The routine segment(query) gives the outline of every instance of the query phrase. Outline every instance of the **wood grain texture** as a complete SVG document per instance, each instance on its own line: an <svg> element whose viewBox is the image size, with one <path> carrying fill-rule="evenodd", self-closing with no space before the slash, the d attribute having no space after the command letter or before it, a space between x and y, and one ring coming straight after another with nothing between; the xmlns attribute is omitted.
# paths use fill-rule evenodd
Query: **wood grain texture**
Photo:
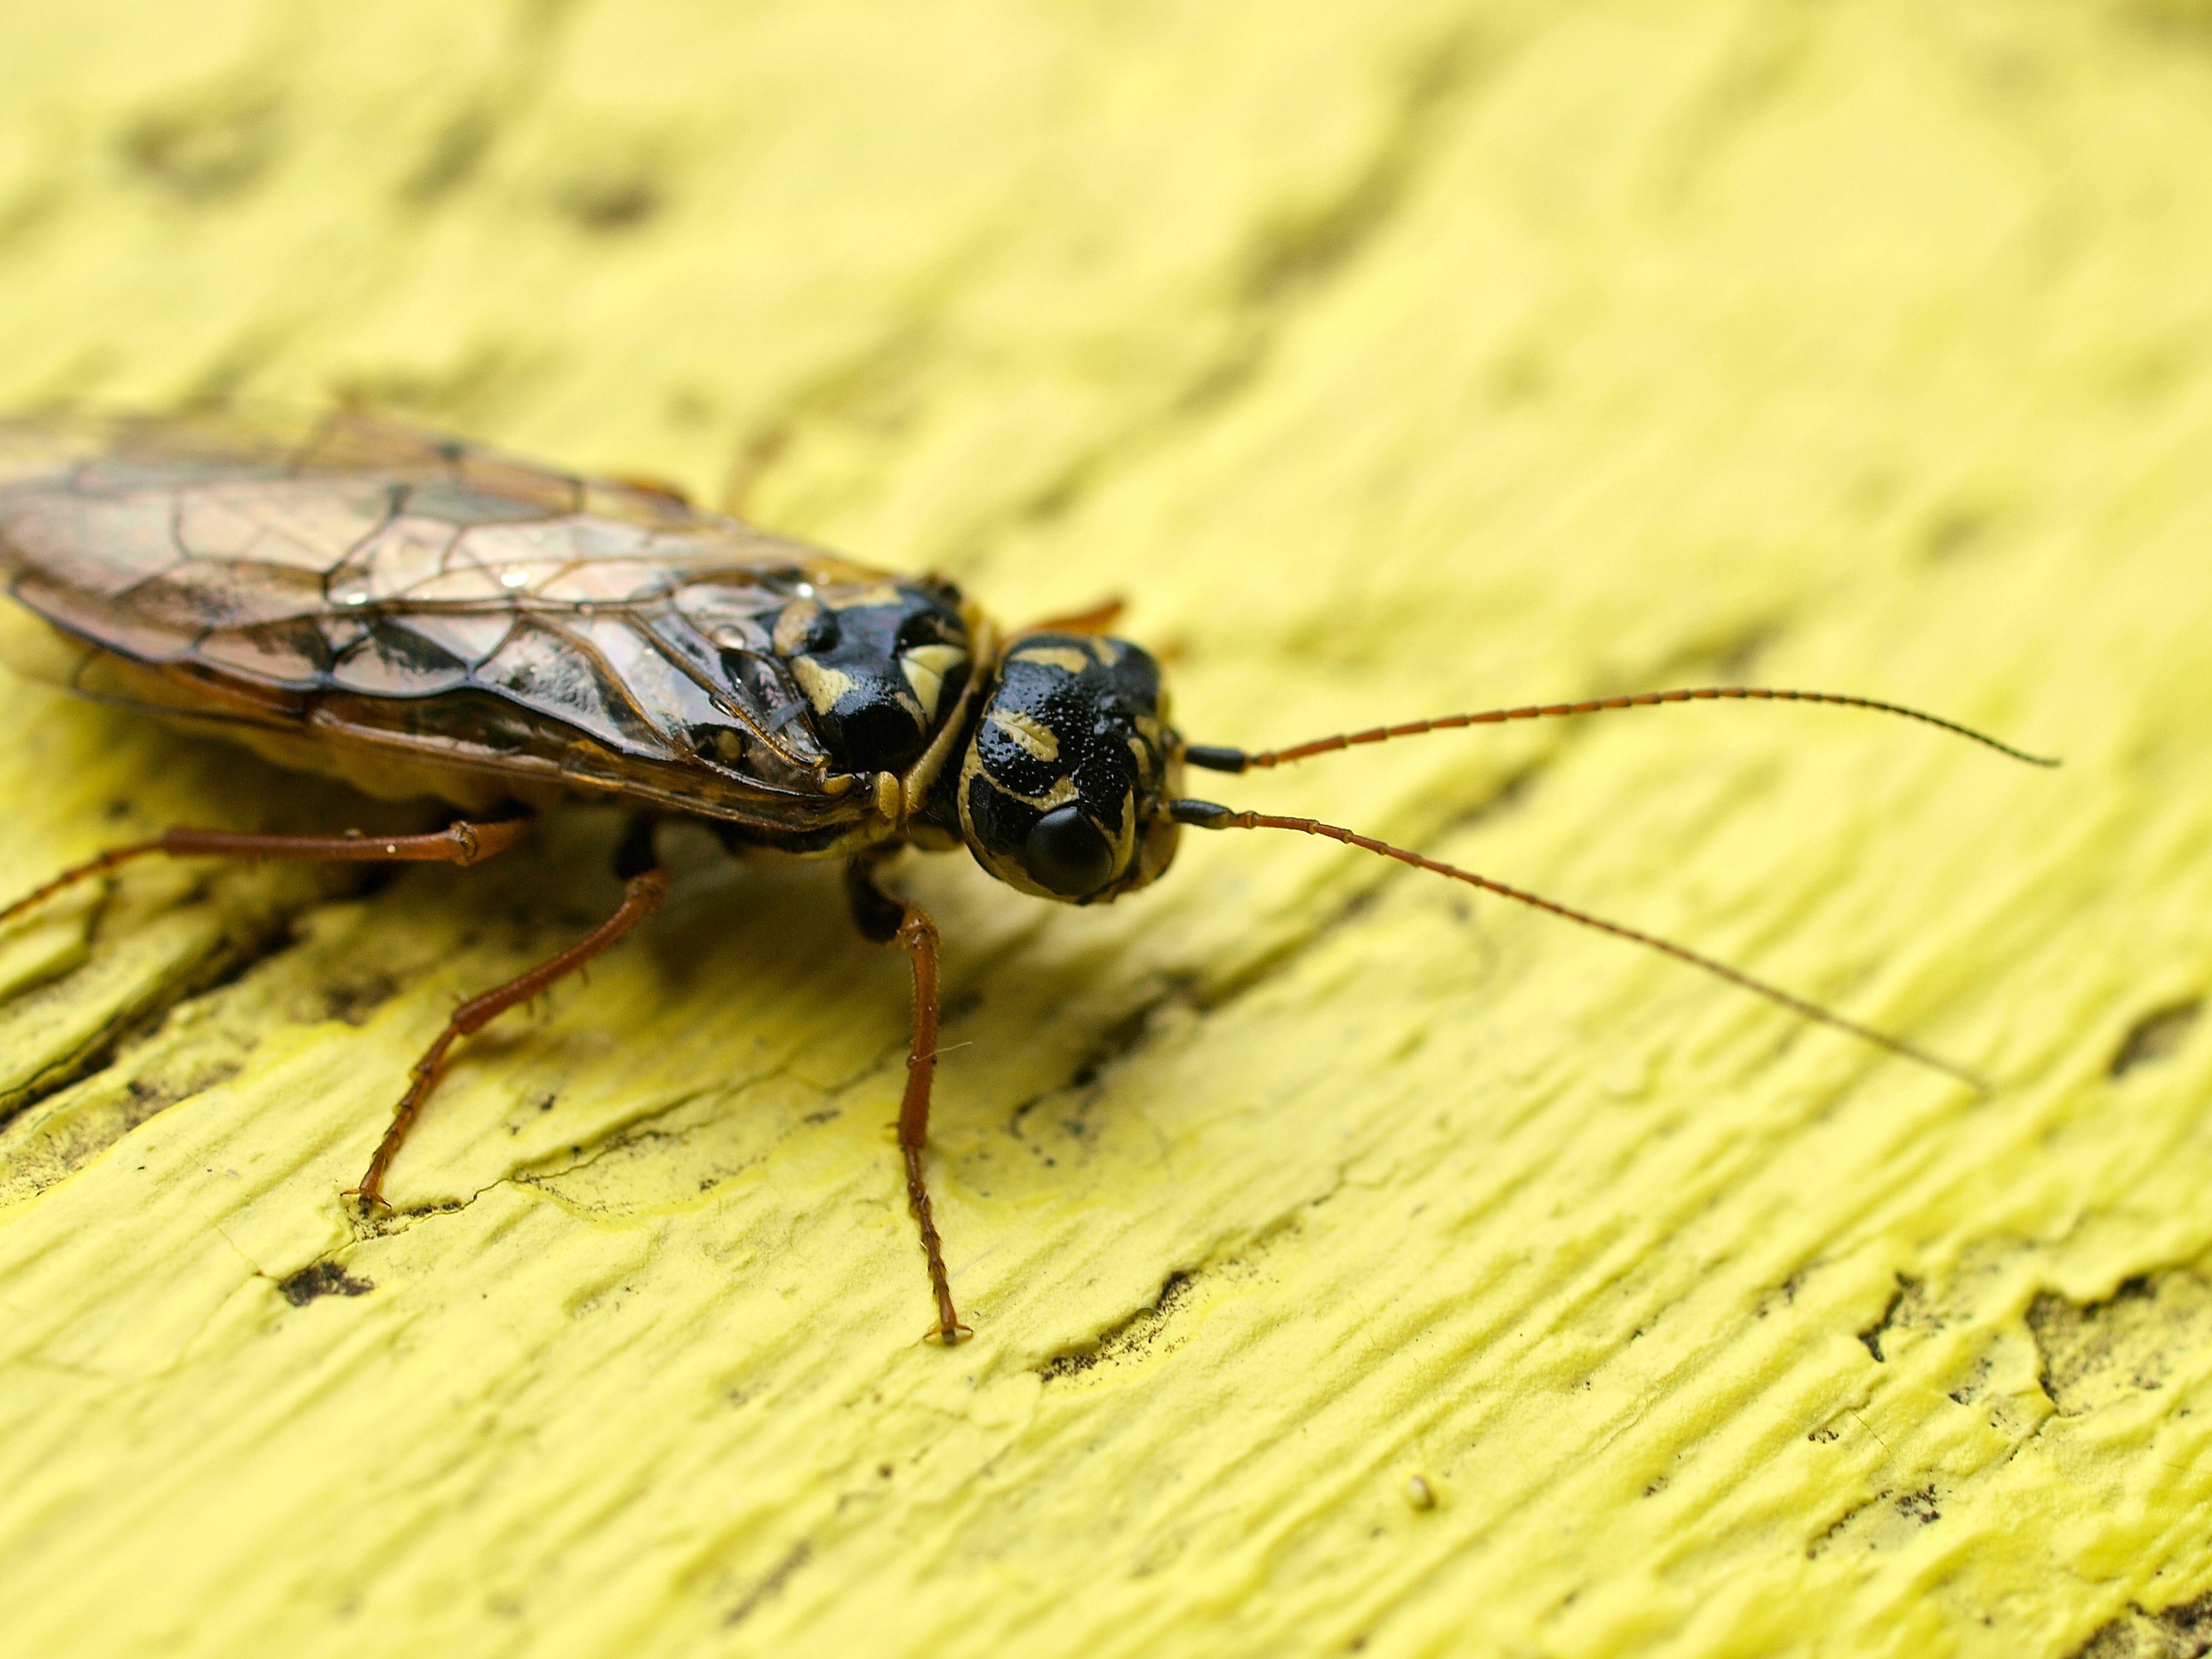
<svg viewBox="0 0 2212 1659"><path fill-rule="evenodd" d="M1294 837L1196 836L1158 890L1094 914L1044 908L945 858L902 872L944 925L949 1003L933 1169L970 1345L937 1350L888 1130L902 1068L903 963L853 936L830 870L736 864L690 838L669 909L578 985L473 1042L391 1178L400 1220L363 1237L340 1209L416 1054L454 1000L575 937L613 904L612 821L579 811L481 871L416 870L368 891L267 871L138 870L0 939L0 1583L12 1649L46 1653L1995 1655L2194 1654L2212 1633L2212 1039L2191 1023L2212 965L2212 12L2196 0L1150 6L295 3L101 0L0 17L0 408L368 405L575 467L669 477L776 531L961 581L1016 621L1125 593L1195 740L1260 744L1446 709L1736 678L1909 700L2066 757L2046 775L1905 725L1833 711L1709 708L1445 737L1220 784L1234 804L1344 821L1722 956L1984 1072L1984 1098L1625 946ZM0 865L10 888L170 821L336 825L372 810L245 759L8 682Z"/></svg>

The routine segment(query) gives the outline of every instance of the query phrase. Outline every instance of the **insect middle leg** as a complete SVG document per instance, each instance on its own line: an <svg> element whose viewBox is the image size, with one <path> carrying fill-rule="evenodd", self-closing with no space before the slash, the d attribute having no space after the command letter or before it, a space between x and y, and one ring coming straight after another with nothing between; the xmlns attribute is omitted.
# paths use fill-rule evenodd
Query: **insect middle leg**
<svg viewBox="0 0 2212 1659"><path fill-rule="evenodd" d="M873 943L901 945L908 951L914 980L914 1007L906 1084L897 1127L910 1210L919 1228L939 1318L936 1339L949 1346L973 1334L956 1312L923 1168L936 1055L938 1012L938 930L924 909L890 893L880 882L880 860L863 856L847 866L848 892L856 925Z"/></svg>
<svg viewBox="0 0 2212 1659"><path fill-rule="evenodd" d="M624 897L614 913L584 939L515 977L459 1005L441 1032L411 1068L411 1081L361 1182L346 1194L367 1209L383 1204L381 1188L388 1170L441 1077L450 1049L460 1038L475 1033L506 1011L530 1000L605 951L663 906L668 884L653 848L651 819L641 818L634 823L617 855L617 872L626 877Z"/></svg>

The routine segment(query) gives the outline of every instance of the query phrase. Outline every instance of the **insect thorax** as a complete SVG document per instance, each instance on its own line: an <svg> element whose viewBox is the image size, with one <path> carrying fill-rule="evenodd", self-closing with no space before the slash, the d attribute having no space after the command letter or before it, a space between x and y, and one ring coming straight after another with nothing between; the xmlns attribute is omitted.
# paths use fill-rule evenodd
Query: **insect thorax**
<svg viewBox="0 0 2212 1659"><path fill-rule="evenodd" d="M859 774L902 773L923 753L954 708L970 672L969 632L958 608L959 594L948 584L916 580L793 599L774 620L772 639L823 746L845 771Z"/></svg>

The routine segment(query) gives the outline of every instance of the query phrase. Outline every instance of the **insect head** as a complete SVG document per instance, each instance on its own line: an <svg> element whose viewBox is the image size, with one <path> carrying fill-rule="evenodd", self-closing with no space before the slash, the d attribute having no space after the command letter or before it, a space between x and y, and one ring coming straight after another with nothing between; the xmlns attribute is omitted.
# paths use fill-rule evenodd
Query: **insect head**
<svg viewBox="0 0 2212 1659"><path fill-rule="evenodd" d="M1109 637L1040 631L1018 637L1009 647L969 742L956 781L959 831L980 864L996 878L1024 892L1085 904L1108 901L1151 883L1167 868L1175 850L1177 825L1158 811L1180 785L1179 739L1164 724L1164 699L1157 661L1139 646Z"/></svg>

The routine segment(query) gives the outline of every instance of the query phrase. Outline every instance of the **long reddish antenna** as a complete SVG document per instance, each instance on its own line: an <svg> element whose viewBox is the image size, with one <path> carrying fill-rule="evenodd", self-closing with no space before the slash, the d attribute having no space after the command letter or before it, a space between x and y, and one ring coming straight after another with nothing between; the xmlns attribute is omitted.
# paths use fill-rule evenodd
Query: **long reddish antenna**
<svg viewBox="0 0 2212 1659"><path fill-rule="evenodd" d="M1754 687L1733 686L1692 688L1544 705L1534 705L1438 717L1322 738L1280 750L1250 752L1227 746L1186 745L1182 755L1191 765L1233 774L1297 762L1319 754L1431 732L1537 719L1571 716L1675 703L1727 700L1801 702L1848 707L1893 714L1926 724L1976 742L2015 760L2042 767L2057 767L2057 759L2026 753L1983 732L1923 711L1873 699L1842 694Z"/></svg>
<svg viewBox="0 0 2212 1659"><path fill-rule="evenodd" d="M1423 869L1662 953L1776 1004L1803 1018L1838 1029L1875 1046L1952 1077L1985 1094L1989 1085L1976 1074L1905 1041L1847 1018L1723 963L1666 940L1349 830L1309 818L1240 811L1209 802L1183 799L1168 803L1164 811L1176 822L1203 829L1278 829L1325 837Z"/></svg>

